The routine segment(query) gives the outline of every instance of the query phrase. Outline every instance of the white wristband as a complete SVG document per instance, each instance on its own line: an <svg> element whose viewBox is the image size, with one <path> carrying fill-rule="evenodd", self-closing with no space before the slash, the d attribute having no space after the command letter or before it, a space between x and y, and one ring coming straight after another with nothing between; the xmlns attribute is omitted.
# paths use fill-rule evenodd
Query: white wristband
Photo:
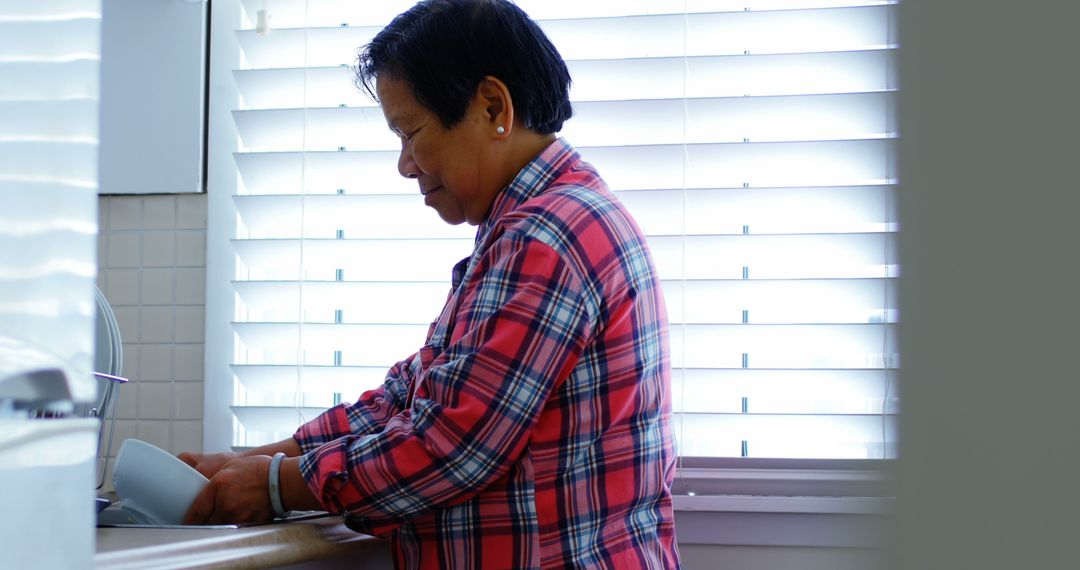
<svg viewBox="0 0 1080 570"><path fill-rule="evenodd" d="M280 468L281 462L285 456L284 452L278 452L273 457L269 469L269 494L272 507L277 518L283 518L289 514L284 508L281 500L279 478Z"/></svg>

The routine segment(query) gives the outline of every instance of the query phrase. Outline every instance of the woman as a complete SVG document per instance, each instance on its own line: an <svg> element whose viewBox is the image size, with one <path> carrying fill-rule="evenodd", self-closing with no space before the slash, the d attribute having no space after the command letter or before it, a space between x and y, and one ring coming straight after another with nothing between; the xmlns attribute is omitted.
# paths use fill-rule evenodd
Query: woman
<svg viewBox="0 0 1080 570"><path fill-rule="evenodd" d="M571 115L567 66L537 25L513 4L502 0L428 0L400 15L360 52L358 82L380 102L389 127L401 138L399 173L417 181L423 200L448 223L478 225L474 253L454 267L452 290L422 349L390 368L383 387L363 394L355 404L336 406L300 428L292 438L242 454L181 454L183 459L213 479L186 516L188 524L266 520L289 509L321 509L343 514L351 528L390 538L399 568L678 568L670 490L674 469L670 415L667 325L660 288L643 234L592 168L556 133Z"/></svg>

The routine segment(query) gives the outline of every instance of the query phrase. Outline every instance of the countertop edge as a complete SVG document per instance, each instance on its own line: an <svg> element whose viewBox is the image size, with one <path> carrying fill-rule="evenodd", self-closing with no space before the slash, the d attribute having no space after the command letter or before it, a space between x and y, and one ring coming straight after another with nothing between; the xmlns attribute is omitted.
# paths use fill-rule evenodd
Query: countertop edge
<svg viewBox="0 0 1080 570"><path fill-rule="evenodd" d="M337 516L272 525L233 529L157 529L99 528L97 532L98 552L94 558L94 567L103 570L157 570L193 568L218 568L241 569L264 568L333 557L379 551L387 548L387 542L367 535L357 533L347 528Z"/></svg>

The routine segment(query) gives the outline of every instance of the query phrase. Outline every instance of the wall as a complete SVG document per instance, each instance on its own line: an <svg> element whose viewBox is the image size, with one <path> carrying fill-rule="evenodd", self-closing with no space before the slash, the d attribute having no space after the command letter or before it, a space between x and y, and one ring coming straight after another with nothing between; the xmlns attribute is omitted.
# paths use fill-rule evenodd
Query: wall
<svg viewBox="0 0 1080 570"><path fill-rule="evenodd" d="M901 4L900 181L901 242L901 387L900 554L904 569L1062 569L1080 566L1080 542L1076 539L1080 461L1080 374L1076 363L1080 344L1080 196L1076 165L1080 163L1079 46L1075 36L1080 7L1076 2L955 0L948 2L905 2Z"/></svg>
<svg viewBox="0 0 1080 570"><path fill-rule="evenodd" d="M123 341L124 374L131 382L121 388L117 408L116 435L111 455L115 455L121 441L131 436L173 452L202 450L206 234L206 194L126 196L103 196L99 198L98 284L112 305L120 327Z"/></svg>

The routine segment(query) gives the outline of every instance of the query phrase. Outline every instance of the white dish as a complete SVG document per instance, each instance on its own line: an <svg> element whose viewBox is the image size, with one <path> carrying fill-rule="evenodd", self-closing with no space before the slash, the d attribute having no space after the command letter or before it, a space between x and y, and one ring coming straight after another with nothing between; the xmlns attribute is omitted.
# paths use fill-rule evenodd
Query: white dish
<svg viewBox="0 0 1080 570"><path fill-rule="evenodd" d="M120 448L113 468L113 484L116 494L120 497L119 506L136 522L142 524L163 524L176 525L181 524L184 515L196 497L209 481L204 476L171 454L151 444L135 439L127 439Z"/></svg>

